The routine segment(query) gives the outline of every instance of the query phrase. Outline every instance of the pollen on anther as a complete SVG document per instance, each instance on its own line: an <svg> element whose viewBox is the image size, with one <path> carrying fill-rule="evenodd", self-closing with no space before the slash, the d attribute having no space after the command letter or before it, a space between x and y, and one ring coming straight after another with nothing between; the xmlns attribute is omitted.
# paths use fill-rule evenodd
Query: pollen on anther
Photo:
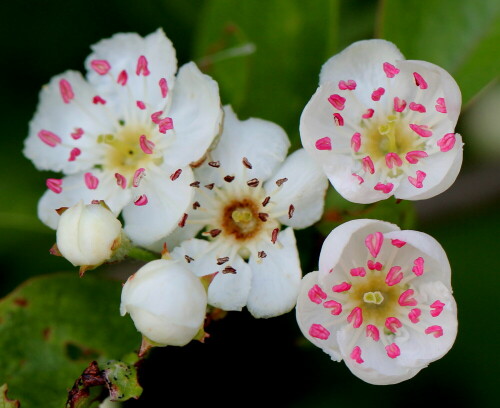
<svg viewBox="0 0 500 408"><path fill-rule="evenodd" d="M144 194L142 195L140 195L134 202L135 205L138 206L143 206L147 204L148 203L148 199L146 195Z"/></svg>
<svg viewBox="0 0 500 408"><path fill-rule="evenodd" d="M83 136L84 132L82 128L75 128L75 130L71 133L71 137L75 140L77 140L81 138Z"/></svg>
<svg viewBox="0 0 500 408"><path fill-rule="evenodd" d="M98 178L91 173L89 172L88 172L84 174L84 180L86 185L88 189L94 190L98 188L99 182Z"/></svg>
<svg viewBox="0 0 500 408"><path fill-rule="evenodd" d="M260 212L258 213L258 217L262 222L266 222L269 217L269 214Z"/></svg>
<svg viewBox="0 0 500 408"><path fill-rule="evenodd" d="M137 107L141 110L145 110L146 108L146 106L144 102L139 100L137 100L136 103Z"/></svg>
<svg viewBox="0 0 500 408"><path fill-rule="evenodd" d="M319 139L315 142L315 146L317 150L332 150L331 140L329 137L326 137Z"/></svg>
<svg viewBox="0 0 500 408"><path fill-rule="evenodd" d="M136 70L136 75L142 75L147 76L151 73L150 72L148 68L148 62L145 56L141 55L138 59Z"/></svg>
<svg viewBox="0 0 500 408"><path fill-rule="evenodd" d="M222 271L223 274L236 274L236 269L230 266L226 266Z"/></svg>
<svg viewBox="0 0 500 408"><path fill-rule="evenodd" d="M142 151L146 154L152 154L155 146L154 142L150 141L152 140L147 139L146 135L141 135L139 139L139 144Z"/></svg>
<svg viewBox="0 0 500 408"><path fill-rule="evenodd" d="M117 182L117 185L123 189L125 189L127 184L127 180L123 175L119 173L115 173L115 178Z"/></svg>
<svg viewBox="0 0 500 408"><path fill-rule="evenodd" d="M229 261L229 257L220 257L222 258L217 258L217 265L221 265Z"/></svg>
<svg viewBox="0 0 500 408"><path fill-rule="evenodd" d="M344 120L342 116L338 113L334 113L333 115L335 124L338 126L344 126Z"/></svg>
<svg viewBox="0 0 500 408"><path fill-rule="evenodd" d="M332 94L328 99L328 100L333 107L339 110L343 110L345 106L345 101L347 100L343 97L337 94Z"/></svg>
<svg viewBox="0 0 500 408"><path fill-rule="evenodd" d="M208 162L208 165L215 168L219 168L220 166L220 162L218 161L210 161L212 162Z"/></svg>
<svg viewBox="0 0 500 408"><path fill-rule="evenodd" d="M62 143L62 139L54 133L46 130L41 130L37 134L41 141L47 145L51 147L54 147L59 144Z"/></svg>
<svg viewBox="0 0 500 408"><path fill-rule="evenodd" d="M428 87L428 85L424 78L418 73L416 72L413 73L415 84L421 89L427 89Z"/></svg>
<svg viewBox="0 0 500 408"><path fill-rule="evenodd" d="M46 180L46 185L48 189L57 194L60 194L62 191L62 186L63 180L61 179L50 178Z"/></svg>
<svg viewBox="0 0 500 408"><path fill-rule="evenodd" d="M101 97L102 96L97 95L95 96L94 96L92 100L93 104L99 104L104 105L106 104L106 100Z"/></svg>
<svg viewBox="0 0 500 408"><path fill-rule="evenodd" d="M270 196L266 196L262 203L262 206L265 207L270 201Z"/></svg>
<svg viewBox="0 0 500 408"><path fill-rule="evenodd" d="M322 304L320 303L327 298L327 295L322 289L319 285L315 284L308 292L308 296L311 302L318 304Z"/></svg>
<svg viewBox="0 0 500 408"><path fill-rule="evenodd" d="M228 183L232 182L235 178L235 176L227 175L224 177L224 181L228 182Z"/></svg>
<svg viewBox="0 0 500 408"><path fill-rule="evenodd" d="M179 227L183 228L185 226L187 218L188 218L188 214L186 213L184 213L181 219L178 224Z"/></svg>
<svg viewBox="0 0 500 408"><path fill-rule="evenodd" d="M368 119L372 117L373 117L374 111L374 109L370 109L372 108L368 109L367 110L362 116L363 119Z"/></svg>
<svg viewBox="0 0 500 408"><path fill-rule="evenodd" d="M320 324L312 324L309 330L309 335L315 338L322 340L326 340L330 337L330 333L325 327Z"/></svg>
<svg viewBox="0 0 500 408"><path fill-rule="evenodd" d="M172 181L176 181L174 180L178 179L182 172L182 169L177 169L173 174L171 174L170 178Z"/></svg>
<svg viewBox="0 0 500 408"><path fill-rule="evenodd" d="M70 155L68 159L68 161L75 161L77 157L81 154L81 150L80 149L75 147L70 151Z"/></svg>
<svg viewBox="0 0 500 408"><path fill-rule="evenodd" d="M271 241L274 245L276 242L278 237L279 229L280 228L276 228L274 229L273 229L271 237Z"/></svg>
<svg viewBox="0 0 500 408"><path fill-rule="evenodd" d="M125 86L127 83L128 79L128 75L126 71L127 70L122 70L118 76L117 81L117 83L123 86Z"/></svg>
<svg viewBox="0 0 500 408"><path fill-rule="evenodd" d="M108 61L104 60L92 60L90 64L91 64L91 68L97 73L100 75L104 75L108 73L111 68L111 66Z"/></svg>
<svg viewBox="0 0 500 408"><path fill-rule="evenodd" d="M381 87L379 87L379 88L372 92L371 99L374 101L379 101L381 98L385 93L385 89Z"/></svg>
<svg viewBox="0 0 500 408"><path fill-rule="evenodd" d="M168 93L168 86L167 81L165 78L161 78L159 81L159 85L162 97L165 99Z"/></svg>
<svg viewBox="0 0 500 408"><path fill-rule="evenodd" d="M64 103L67 104L75 97L71 84L65 79L61 79L59 82L59 87L60 93Z"/></svg>
<svg viewBox="0 0 500 408"><path fill-rule="evenodd" d="M247 185L250 187L254 187L254 188L258 186L259 184L259 180L256 178L254 178L252 179L248 181L247 180Z"/></svg>
<svg viewBox="0 0 500 408"><path fill-rule="evenodd" d="M295 209L296 208L292 205L294 204L290 204L288 212L288 218L291 219L294 213Z"/></svg>
<svg viewBox="0 0 500 408"><path fill-rule="evenodd" d="M336 293L339 293L347 291L351 289L352 285L347 282L342 282L341 284L335 285L332 287L332 291Z"/></svg>
<svg viewBox="0 0 500 408"><path fill-rule="evenodd" d="M252 169L252 166L248 159L245 157L243 157L242 161L243 165L249 169Z"/></svg>
<svg viewBox="0 0 500 408"><path fill-rule="evenodd" d="M282 187L280 186L283 185L287 180L288 182L288 178L280 178L282 179L278 179L276 182L276 184L278 187Z"/></svg>

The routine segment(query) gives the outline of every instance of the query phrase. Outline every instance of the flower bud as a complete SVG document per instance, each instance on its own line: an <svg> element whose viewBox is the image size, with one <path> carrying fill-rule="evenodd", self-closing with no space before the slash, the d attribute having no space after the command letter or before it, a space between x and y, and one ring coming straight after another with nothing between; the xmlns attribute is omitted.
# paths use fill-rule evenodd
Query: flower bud
<svg viewBox="0 0 500 408"><path fill-rule="evenodd" d="M82 201L62 212L59 221L57 231L57 248L62 256L63 256L75 266L95 267L110 259L121 242L121 223L111 211L107 208L103 202L84 205Z"/></svg>
<svg viewBox="0 0 500 408"><path fill-rule="evenodd" d="M199 279L191 272L183 267L178 261L159 259L146 264L127 280L122 291L120 311L122 316L129 313L137 329L148 339L162 346L169 345L182 346L190 342L198 333L202 327L206 313L207 299L206 291Z"/></svg>

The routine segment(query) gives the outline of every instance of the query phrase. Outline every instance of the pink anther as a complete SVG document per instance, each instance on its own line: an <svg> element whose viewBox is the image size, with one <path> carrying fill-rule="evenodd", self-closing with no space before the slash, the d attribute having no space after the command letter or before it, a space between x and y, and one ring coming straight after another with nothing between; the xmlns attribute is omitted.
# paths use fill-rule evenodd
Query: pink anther
<svg viewBox="0 0 500 408"><path fill-rule="evenodd" d="M403 278L403 274L401 271L402 268L399 266L393 266L389 271L386 276L385 283L389 286L393 286L399 283Z"/></svg>
<svg viewBox="0 0 500 408"><path fill-rule="evenodd" d="M366 271L364 267L358 267L356 268L352 268L350 271L351 276L355 276L362 277L366 276Z"/></svg>
<svg viewBox="0 0 500 408"><path fill-rule="evenodd" d="M412 296L414 295L414 290L410 289L406 289L400 296L398 300L399 305L404 306L415 306L418 304L417 300L411 297Z"/></svg>
<svg viewBox="0 0 500 408"><path fill-rule="evenodd" d="M411 322L415 324L419 322L420 321L421 311L419 308L414 308L408 313L408 317Z"/></svg>
<svg viewBox="0 0 500 408"><path fill-rule="evenodd" d="M54 147L62 142L61 138L54 133L46 130L41 130L37 134L41 141L47 145L51 147Z"/></svg>
<svg viewBox="0 0 500 408"><path fill-rule="evenodd" d="M443 334L443 330L441 326L437 325L433 325L425 329L425 334L431 334L436 338L441 337Z"/></svg>
<svg viewBox="0 0 500 408"><path fill-rule="evenodd" d="M439 316L442 312L445 305L444 303L438 300L435 301L435 302L430 305L431 309L434 309L430 311L431 316L435 317Z"/></svg>
<svg viewBox="0 0 500 408"><path fill-rule="evenodd" d="M355 346L350 354L350 358L359 364L361 364L365 361L361 358L361 349L359 346Z"/></svg>
<svg viewBox="0 0 500 408"><path fill-rule="evenodd" d="M363 119L368 119L372 117L374 113L374 109L370 109L372 108L368 109L367 110L362 116Z"/></svg>
<svg viewBox="0 0 500 408"><path fill-rule="evenodd" d="M140 195L134 202L135 205L138 206L143 206L147 204L148 203L148 199L146 195L144 194L142 195Z"/></svg>
<svg viewBox="0 0 500 408"><path fill-rule="evenodd" d="M405 157L406 159L410 164L414 164L418 163L419 160L423 158L428 157L428 154L424 151L411 151L407 153Z"/></svg>
<svg viewBox="0 0 500 408"><path fill-rule="evenodd" d="M133 181L132 183L133 187L138 187L140 184L141 180L145 177L146 173L145 172L145 168L140 168L136 170L133 177Z"/></svg>
<svg viewBox="0 0 500 408"><path fill-rule="evenodd" d="M455 134L453 133L447 133L442 138L437 141L437 144L442 152L446 152L450 150L454 147L456 140Z"/></svg>
<svg viewBox="0 0 500 408"><path fill-rule="evenodd" d="M327 298L327 294L316 284L308 291L308 296L310 300L314 303L319 304L321 304L322 301Z"/></svg>
<svg viewBox="0 0 500 408"><path fill-rule="evenodd" d="M68 159L68 161L75 161L77 157L81 154L81 150L80 149L75 147L70 151L70 155Z"/></svg>
<svg viewBox="0 0 500 408"><path fill-rule="evenodd" d="M146 135L141 135L139 139L139 144L142 151L146 154L152 154L155 146L154 142L150 141L152 140L147 139Z"/></svg>
<svg viewBox="0 0 500 408"><path fill-rule="evenodd" d="M357 132L353 134L353 135L351 138L351 148L355 151L353 152L358 152L361 146L361 134Z"/></svg>
<svg viewBox="0 0 500 408"><path fill-rule="evenodd" d="M334 315L339 315L342 311L342 304L334 300L330 300L323 303L323 305L324 308L330 308L331 310L331 314Z"/></svg>
<svg viewBox="0 0 500 408"><path fill-rule="evenodd" d="M379 262L374 262L373 260L369 260L368 259L367 264L368 269L373 270L381 271L383 267L383 265Z"/></svg>
<svg viewBox="0 0 500 408"><path fill-rule="evenodd" d="M426 175L426 173L422 171L418 170L416 173L416 177L408 176L408 178L409 182L417 188L422 188L423 186L423 180L425 179Z"/></svg>
<svg viewBox="0 0 500 408"><path fill-rule="evenodd" d="M123 175L119 173L115 173L115 177L117 182L117 185L123 189L125 189L127 185L127 180Z"/></svg>
<svg viewBox="0 0 500 408"><path fill-rule="evenodd" d="M347 282L343 282L343 283L336 285L335 284L332 288L333 292L339 293L347 291L353 286Z"/></svg>
<svg viewBox="0 0 500 408"><path fill-rule="evenodd" d="M383 242L384 238L382 233L380 232L376 232L370 234L366 236L365 241L365 245L369 251L372 257L375 258L377 257L381 249Z"/></svg>
<svg viewBox="0 0 500 408"><path fill-rule="evenodd" d="M334 121L337 126L344 126L344 120L341 114L337 113L334 113L333 115Z"/></svg>
<svg viewBox="0 0 500 408"><path fill-rule="evenodd" d="M331 139L328 137L324 137L320 139L319 139L315 142L315 146L317 150L331 150L332 148L331 143Z"/></svg>
<svg viewBox="0 0 500 408"><path fill-rule="evenodd" d="M380 338L379 329L375 326L371 324L368 324L366 327L366 335L367 337L371 337L374 341L379 341Z"/></svg>
<svg viewBox="0 0 500 408"><path fill-rule="evenodd" d="M173 122L172 118L168 117L167 117L163 119L162 119L159 124L159 132L163 134L164 134L169 130L173 129Z"/></svg>
<svg viewBox="0 0 500 408"><path fill-rule="evenodd" d="M398 97L394 97L393 105L394 111L399 112L403 112L407 105L407 103L405 100L401 99Z"/></svg>
<svg viewBox="0 0 500 408"><path fill-rule="evenodd" d="M356 83L354 80L350 80L346 81L342 80L340 82L339 80L338 86L340 90L352 90L356 89L357 84Z"/></svg>
<svg viewBox="0 0 500 408"><path fill-rule="evenodd" d="M397 329L402 327L402 324L400 320L395 317L388 317L387 319L386 317L385 326L386 328L393 333L397 333L396 332Z"/></svg>
<svg viewBox="0 0 500 408"><path fill-rule="evenodd" d="M139 100L137 100L136 103L137 107L141 110L145 110L146 108L146 106L144 102Z"/></svg>
<svg viewBox="0 0 500 408"><path fill-rule="evenodd" d="M441 97L437 99L435 107L436 111L442 113L447 113L446 102L445 104L445 99Z"/></svg>
<svg viewBox="0 0 500 408"><path fill-rule="evenodd" d="M99 179L91 173L89 172L88 172L84 174L84 180L86 185L88 189L93 190L97 189L97 188L99 184Z"/></svg>
<svg viewBox="0 0 500 408"><path fill-rule="evenodd" d="M391 182L384 184L379 182L375 185L374 190L380 191L386 194L388 194L392 191L394 187L393 183L389 183Z"/></svg>
<svg viewBox="0 0 500 408"><path fill-rule="evenodd" d="M413 75L415 80L415 84L421 89L426 89L428 88L428 84L420 74L416 72L414 72Z"/></svg>
<svg viewBox="0 0 500 408"><path fill-rule="evenodd" d="M358 329L361 325L363 321L362 310L360 307L355 307L348 316L347 319L348 323L353 323L353 327Z"/></svg>
<svg viewBox="0 0 500 408"><path fill-rule="evenodd" d="M400 70L393 65L387 62L384 62L383 67L385 73L388 78L392 78L400 72Z"/></svg>
<svg viewBox="0 0 500 408"><path fill-rule="evenodd" d="M374 164L370 156L365 156L367 157L362 158L362 163L364 171L370 173L370 174L374 174L375 171Z"/></svg>
<svg viewBox="0 0 500 408"><path fill-rule="evenodd" d="M429 137L433 134L431 130L425 125L409 124L409 126L411 129L412 130L420 136L423 137Z"/></svg>
<svg viewBox="0 0 500 408"><path fill-rule="evenodd" d="M324 327L320 324L312 324L309 330L309 335L315 338L322 340L326 340L330 337L330 332Z"/></svg>
<svg viewBox="0 0 500 408"><path fill-rule="evenodd" d="M389 345L385 346L386 352L388 356L389 357L393 359L397 357L401 354L400 349L397 345L396 343L392 343Z"/></svg>
<svg viewBox="0 0 500 408"><path fill-rule="evenodd" d="M379 88L372 92L371 97L372 100L375 101L379 101L384 93L385 95L385 89L381 87L379 87Z"/></svg>
<svg viewBox="0 0 500 408"><path fill-rule="evenodd" d="M398 239L391 239L391 244L396 247L399 248L404 247L402 246L406 245L406 242Z"/></svg>
<svg viewBox="0 0 500 408"><path fill-rule="evenodd" d="M412 267L412 272L417 276L421 276L424 272L424 259L421 257L417 257L419 258L415 259L413 269Z"/></svg>
<svg viewBox="0 0 500 408"><path fill-rule="evenodd" d="M359 184L365 183L364 182L364 181L363 177L360 176L354 173L352 173L352 177L353 176L357 179L358 183Z"/></svg>
<svg viewBox="0 0 500 408"><path fill-rule="evenodd" d="M411 102L409 106L410 110L415 111L420 113L424 113L426 112L426 108L422 104L418 104L414 102Z"/></svg>
<svg viewBox="0 0 500 408"><path fill-rule="evenodd" d="M128 75L126 71L127 70L122 70L118 76L117 81L117 83L123 86L125 86L127 83L128 79Z"/></svg>
<svg viewBox="0 0 500 408"><path fill-rule="evenodd" d="M397 153L391 152L389 153L387 153L385 157L386 164L389 169L391 169L395 166L399 167L403 164L402 160Z"/></svg>
<svg viewBox="0 0 500 408"><path fill-rule="evenodd" d="M159 81L159 85L162 97L165 98L167 97L168 91L169 90L168 86L167 81L165 78L161 78Z"/></svg>
<svg viewBox="0 0 500 408"><path fill-rule="evenodd" d="M59 87L60 93L64 103L68 104L75 97L71 84L65 79L61 79L59 82Z"/></svg>
<svg viewBox="0 0 500 408"><path fill-rule="evenodd" d="M46 184L47 188L54 192L54 193L59 194L62 192L62 186L63 180L61 179L50 178L46 180Z"/></svg>
<svg viewBox="0 0 500 408"><path fill-rule="evenodd" d="M104 105L106 104L106 100L102 98L103 97L96 95L98 96L94 96L92 102L97 105L98 104Z"/></svg>
<svg viewBox="0 0 500 408"><path fill-rule="evenodd" d="M339 110L343 110L345 106L345 101L347 100L343 97L337 94L332 94L328 99L328 100L333 107Z"/></svg>
<svg viewBox="0 0 500 408"><path fill-rule="evenodd" d="M84 132L82 128L75 128L75 130L71 133L71 137L75 140L77 140L81 138L83 136Z"/></svg>
<svg viewBox="0 0 500 408"><path fill-rule="evenodd" d="M138 59L136 71L136 75L140 76L142 74L143 76L147 76L151 73L150 72L148 68L148 62L145 56L141 55Z"/></svg>
<svg viewBox="0 0 500 408"><path fill-rule="evenodd" d="M111 66L108 61L104 60L92 60L90 64L91 64L91 68L97 73L100 75L104 75L108 73L111 68Z"/></svg>

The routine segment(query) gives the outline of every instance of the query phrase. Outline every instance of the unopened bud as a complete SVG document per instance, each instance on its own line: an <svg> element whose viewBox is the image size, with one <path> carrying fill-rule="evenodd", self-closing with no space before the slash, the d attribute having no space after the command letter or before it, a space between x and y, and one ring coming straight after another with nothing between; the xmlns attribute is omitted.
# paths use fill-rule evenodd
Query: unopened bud
<svg viewBox="0 0 500 408"><path fill-rule="evenodd" d="M120 311L122 316L129 313L137 329L149 340L163 346L168 345L183 346L190 342L198 333L204 322L207 304L207 295L203 285L198 278L177 261L162 259L158 259L146 264L127 280L122 291Z"/></svg>
<svg viewBox="0 0 500 408"><path fill-rule="evenodd" d="M120 245L122 227L120 222L116 217L102 202L94 204L85 205L81 202L65 210L60 216L57 231L57 248L62 256L63 256L75 266L85 266L87 270L100 265L111 258L116 250Z"/></svg>

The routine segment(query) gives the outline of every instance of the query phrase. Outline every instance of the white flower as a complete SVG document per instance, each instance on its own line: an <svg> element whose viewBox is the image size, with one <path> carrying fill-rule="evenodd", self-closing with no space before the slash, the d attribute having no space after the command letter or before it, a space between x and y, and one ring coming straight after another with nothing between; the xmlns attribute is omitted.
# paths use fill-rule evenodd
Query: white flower
<svg viewBox="0 0 500 408"><path fill-rule="evenodd" d="M167 345L182 346L190 342L202 327L206 313L207 299L206 291L199 279L178 261L159 259L146 264L133 275L129 277L122 290L120 310L122 316L129 313L137 329L148 339L161 345Z"/></svg>
<svg viewBox="0 0 500 408"><path fill-rule="evenodd" d="M121 239L122 226L120 222L112 212L102 203L96 203L85 205L80 201L75 205L67 209L61 214L56 234L57 238L57 248L62 255L75 266L98 266L111 258L113 254L120 246L122 238Z"/></svg>
<svg viewBox="0 0 500 408"><path fill-rule="evenodd" d="M420 200L432 197L446 190L456 179L462 163L462 138L454 132L461 105L461 93L455 81L445 70L428 62L406 60L392 43L382 40L368 40L355 43L339 54L329 59L322 68L319 87L301 115L300 130L303 146L322 166L335 189L346 199L359 203L369 203L384 199L392 195L400 199Z"/></svg>
<svg viewBox="0 0 500 408"><path fill-rule="evenodd" d="M200 276L218 272L208 289L209 304L225 310L241 310L245 305L255 317L272 317L288 312L295 306L301 275L301 270L293 228L304 228L318 221L323 211L324 197L328 182L321 170L302 149L295 152L285 160L290 141L283 129L274 123L254 118L240 122L230 107L226 107L223 133L216 148L211 151L208 161L195 170L196 181L192 185L196 191L195 200L190 210L181 221L182 228L166 239L170 248L182 241L180 246L172 250L172 257L186 261L190 269ZM208 241L201 239L189 239L203 229ZM282 225L292 227L281 230Z"/></svg>
<svg viewBox="0 0 500 408"><path fill-rule="evenodd" d="M117 34L92 46L93 53L85 60L88 73L85 80L79 72L69 71L55 77L42 89L38 108L30 125L30 132L25 144L24 154L33 161L38 169L64 172L63 179L51 178L47 180L48 189L39 202L38 211L40 219L52 228L57 227L57 215L53 209L72 205L79 201L104 200L116 215L123 209L126 233L138 244L152 242L172 230L192 198L192 190L188 185L194 180L189 164L201 159L219 131L222 114L217 84L209 77L201 73L193 62L182 66L175 77L177 62L174 48L161 29L143 38L133 33Z"/></svg>
<svg viewBox="0 0 500 408"><path fill-rule="evenodd" d="M297 304L297 321L303 333L309 340L329 354L333 360L339 361L343 359L353 373L365 381L374 384L393 384L411 378L429 363L442 357L453 345L457 332L457 313L450 282L450 266L444 250L432 237L420 232L408 230L401 231L396 225L376 220L359 219L345 223L333 230L324 242L319 261L319 272L308 273L303 279Z"/></svg>

